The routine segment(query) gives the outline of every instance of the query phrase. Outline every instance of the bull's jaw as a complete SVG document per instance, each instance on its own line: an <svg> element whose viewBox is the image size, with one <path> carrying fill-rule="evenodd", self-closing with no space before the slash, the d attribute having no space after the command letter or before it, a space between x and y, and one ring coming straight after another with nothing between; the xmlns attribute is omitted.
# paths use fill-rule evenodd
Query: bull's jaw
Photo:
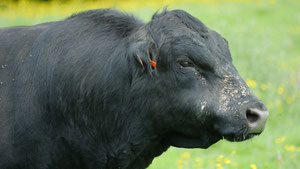
<svg viewBox="0 0 300 169"><path fill-rule="evenodd" d="M221 137L216 135L212 136L208 136L208 135L204 137L195 138L181 134L175 133L173 133L164 138L164 142L169 145L176 147L183 148L201 148L205 149L209 147L213 144L217 142L221 139Z"/></svg>

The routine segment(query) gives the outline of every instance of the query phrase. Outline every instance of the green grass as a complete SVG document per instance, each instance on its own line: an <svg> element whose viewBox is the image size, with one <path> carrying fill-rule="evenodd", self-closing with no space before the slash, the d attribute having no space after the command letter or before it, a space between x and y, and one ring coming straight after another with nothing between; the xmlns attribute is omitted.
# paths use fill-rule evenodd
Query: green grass
<svg viewBox="0 0 300 169"><path fill-rule="evenodd" d="M149 169L195 169L203 168L207 169L220 168L240 168L245 169L249 168L268 169L300 169L300 163L300 63L300 1L296 0L280 0L276 1L259 1L259 3L233 3L227 2L203 4L198 3L184 4L168 7L171 9L179 8L187 11L201 20L208 26L223 35L229 42L234 64L244 79L256 83L251 85L254 92L268 107L270 114L266 128L262 135L248 141L237 143L233 143L226 141L220 141L206 150L200 149L184 149L170 148L166 153L155 159ZM0 18L0 26L8 26L24 24L34 24L46 21L61 19L62 17L49 17L36 20L20 18L15 19L8 19ZM131 11L147 22L155 10L150 8Z"/></svg>

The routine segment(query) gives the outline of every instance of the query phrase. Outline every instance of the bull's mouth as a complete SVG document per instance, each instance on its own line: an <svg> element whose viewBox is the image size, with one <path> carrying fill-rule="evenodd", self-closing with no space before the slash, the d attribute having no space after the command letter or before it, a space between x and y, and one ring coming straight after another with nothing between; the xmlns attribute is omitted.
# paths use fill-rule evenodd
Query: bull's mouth
<svg viewBox="0 0 300 169"><path fill-rule="evenodd" d="M239 142L247 140L253 138L255 136L261 134L259 133L253 133L255 134L240 135L227 135L223 136L223 138L229 141L234 142Z"/></svg>
<svg viewBox="0 0 300 169"><path fill-rule="evenodd" d="M222 138L221 136L213 135L201 137L193 137L178 133L170 133L172 134L168 134L164 139L163 142L168 145L181 148L201 148L205 149L209 147L213 144L217 142Z"/></svg>
<svg viewBox="0 0 300 169"><path fill-rule="evenodd" d="M261 133L262 132L257 132L251 133L251 132L250 128L246 127L242 128L239 129L239 128L234 129L234 131L230 126L229 128L223 127L219 132L223 139L225 139L232 142L239 142L247 140L252 138L257 135L260 135Z"/></svg>

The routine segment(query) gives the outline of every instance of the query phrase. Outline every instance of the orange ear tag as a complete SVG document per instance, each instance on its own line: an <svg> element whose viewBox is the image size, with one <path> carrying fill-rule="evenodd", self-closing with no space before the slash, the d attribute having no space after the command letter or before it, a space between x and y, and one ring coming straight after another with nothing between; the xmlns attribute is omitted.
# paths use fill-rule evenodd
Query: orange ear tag
<svg viewBox="0 0 300 169"><path fill-rule="evenodd" d="M150 59L150 62L153 68L156 68L156 62L155 62Z"/></svg>

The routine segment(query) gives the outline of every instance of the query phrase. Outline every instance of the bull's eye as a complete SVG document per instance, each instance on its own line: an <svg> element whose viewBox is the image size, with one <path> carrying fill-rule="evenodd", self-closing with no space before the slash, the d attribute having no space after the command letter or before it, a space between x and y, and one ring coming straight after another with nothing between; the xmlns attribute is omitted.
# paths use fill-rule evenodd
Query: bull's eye
<svg viewBox="0 0 300 169"><path fill-rule="evenodd" d="M179 61L179 64L183 67L193 67L194 65L191 61L181 60L183 61Z"/></svg>

